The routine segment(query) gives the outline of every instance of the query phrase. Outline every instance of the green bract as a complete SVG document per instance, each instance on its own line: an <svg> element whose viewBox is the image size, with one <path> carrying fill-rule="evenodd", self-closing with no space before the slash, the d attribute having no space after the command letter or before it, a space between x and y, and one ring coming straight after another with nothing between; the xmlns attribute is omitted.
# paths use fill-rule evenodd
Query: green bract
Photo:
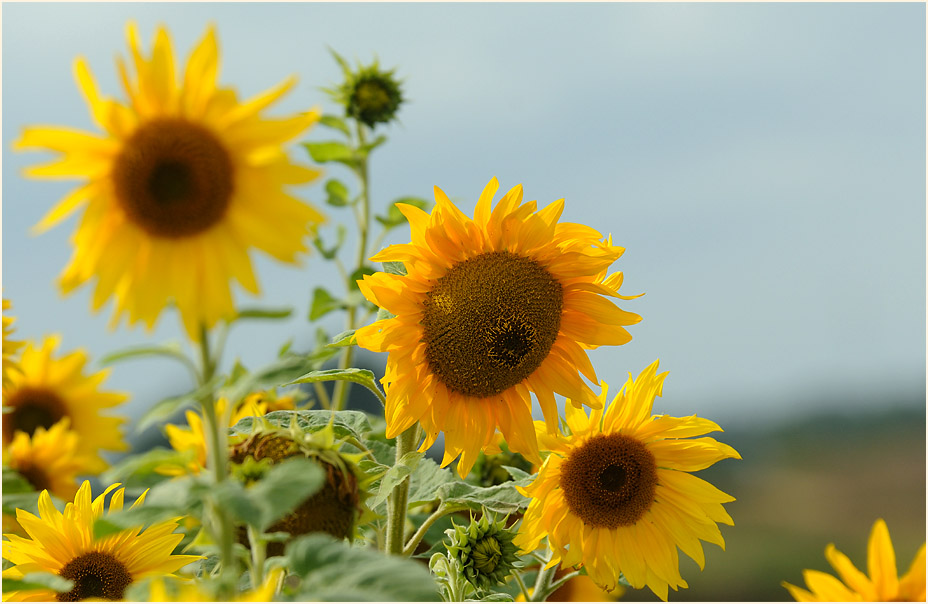
<svg viewBox="0 0 928 604"><path fill-rule="evenodd" d="M463 570L464 577L478 590L486 590L505 583L506 579L518 565L519 559L517 553L518 549L512 542L516 532L506 528L506 518L499 520L484 513L479 520L472 519L468 526L455 525L444 532L451 540L450 544L446 543L449 558L455 559Z"/></svg>

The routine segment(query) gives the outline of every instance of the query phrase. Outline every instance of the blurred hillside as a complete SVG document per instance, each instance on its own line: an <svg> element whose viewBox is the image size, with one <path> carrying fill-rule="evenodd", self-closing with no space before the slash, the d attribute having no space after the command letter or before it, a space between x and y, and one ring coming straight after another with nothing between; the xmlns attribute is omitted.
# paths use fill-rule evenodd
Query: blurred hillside
<svg viewBox="0 0 928 604"><path fill-rule="evenodd" d="M866 544L872 524L880 516L886 521L895 547L899 572L905 572L926 534L926 417L923 401L902 401L865 415L815 415L799 421L745 431L727 431L717 437L735 447L744 456L742 461L727 460L697 474L738 499L726 506L735 521L735 527L721 526L727 549L706 545L706 569L702 572L686 555L681 555L681 572L690 589L670 593L670 601L779 601L792 599L780 583L784 580L804 587L801 571L806 568L832 572L824 556L825 545L832 542L860 568L866 570ZM655 601L648 589L628 591L622 600Z"/></svg>

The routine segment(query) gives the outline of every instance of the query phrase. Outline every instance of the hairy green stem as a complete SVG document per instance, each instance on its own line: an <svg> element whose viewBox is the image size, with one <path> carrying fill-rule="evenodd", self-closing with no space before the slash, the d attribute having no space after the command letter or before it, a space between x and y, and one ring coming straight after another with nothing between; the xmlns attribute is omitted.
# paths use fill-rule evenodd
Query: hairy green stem
<svg viewBox="0 0 928 604"><path fill-rule="evenodd" d="M258 589L264 582L264 566L266 555L266 543L258 537L258 533L252 525L248 525L247 530L252 557L251 572L251 577L252 589Z"/></svg>
<svg viewBox="0 0 928 604"><path fill-rule="evenodd" d="M518 571L513 571L513 575L521 591L522 595L526 602L530 601L530 595L526 586L521 576Z"/></svg>
<svg viewBox="0 0 928 604"><path fill-rule="evenodd" d="M410 480L408 476L402 481L396 485L387 500L386 552L390 554L404 555L404 534L407 512L408 495ZM414 450L417 441L418 423L396 437L396 461L398 462L408 453Z"/></svg>
<svg viewBox="0 0 928 604"><path fill-rule="evenodd" d="M217 484L227 479L227 435L222 426L222 418L217 417L213 392L211 392L202 396L200 402L203 413L208 451L207 465L212 470L213 478ZM215 521L216 533L214 537L219 543L222 572L220 576L222 595L234 588L234 583L237 572L237 565L233 555L233 525L224 508L219 502L213 501L209 507ZM208 329L201 324L199 345L201 356L202 373L200 377L202 386L210 382L215 374L216 361L210 351Z"/></svg>
<svg viewBox="0 0 928 604"><path fill-rule="evenodd" d="M570 580L580 575L582 573L579 571L573 571L561 577L550 585L549 592L553 593L556 591Z"/></svg>
<svg viewBox="0 0 928 604"><path fill-rule="evenodd" d="M467 506L461 505L457 506L441 504L423 523L416 532L409 540L402 552L404 556L411 556L423 538L430 527L441 518L452 513L468 509Z"/></svg>
<svg viewBox="0 0 928 604"><path fill-rule="evenodd" d="M360 181L360 200L361 208L360 215L356 214L359 231L358 256L356 265L359 269L365 265L368 255L368 236L370 220L369 173L367 154L358 157L358 166L356 172ZM332 399L332 408L336 410L344 410L351 384L347 382L338 382L335 387ZM353 359L354 346L345 347L340 359L339 368L343 370L350 367ZM357 305L349 305L346 325L346 330L353 330L357 328ZM362 147L367 143L363 125L358 120L357 125L358 148ZM346 281L346 286L349 292L354 288L354 284Z"/></svg>
<svg viewBox="0 0 928 604"><path fill-rule="evenodd" d="M531 599L532 602L544 602L553 591L551 584L559 565L555 564L548 568L543 564L538 574Z"/></svg>

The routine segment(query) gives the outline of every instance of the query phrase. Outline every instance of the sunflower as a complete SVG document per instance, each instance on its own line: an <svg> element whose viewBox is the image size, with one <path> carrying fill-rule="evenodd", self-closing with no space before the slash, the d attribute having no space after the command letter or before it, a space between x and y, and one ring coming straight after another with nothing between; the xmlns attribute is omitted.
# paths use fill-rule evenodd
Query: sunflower
<svg viewBox="0 0 928 604"><path fill-rule="evenodd" d="M75 63L76 78L102 135L55 127L28 127L13 147L17 149L45 149L65 154L59 160L29 169L26 174L38 178L79 178L86 182L66 196L35 228L42 232L86 204L74 241L74 254L59 280L65 294L96 277L92 306L96 311L111 297L115 297L114 326L126 313L129 325L142 321L152 329L162 309L170 303L176 304L190 338L199 339L199 330L235 314L229 282L233 277L247 292L259 293L248 252L253 246L284 262L296 263L298 253L308 250L304 238L324 217L314 208L289 195L287 187L316 180L320 171L291 163L281 145L299 135L319 119L318 109L285 118L265 118L260 113L295 85L294 77L242 103L233 89L217 86L219 55L215 30L210 27L190 56L180 82L176 76L171 39L163 26L156 32L151 59L144 58L136 27L130 22L127 31L134 75L120 57L117 64L127 103L101 96L85 61L79 57Z"/></svg>
<svg viewBox="0 0 928 604"><path fill-rule="evenodd" d="M589 418L581 407L569 400L565 406L565 419L571 435L547 434L544 424L536 421L536 431L543 447L551 451L533 484L519 491L532 498L515 541L526 553L535 550L546 535L553 554L550 565L560 562L564 568L582 565L596 584L610 591L616 587L620 571L635 589L646 585L664 601L669 588L687 587L678 570L677 546L703 568L705 559L700 539L725 547L717 523L734 524L721 504L735 499L689 473L705 468L724 458L741 458L734 449L709 437L686 438L720 430L716 423L697 417L651 416L654 397L660 395L666 372L656 376L657 360L634 379L630 378L605 412L594 408ZM604 382L600 402L606 403L608 387Z"/></svg>
<svg viewBox="0 0 928 604"><path fill-rule="evenodd" d="M834 544L829 544L825 551L826 558L842 580L826 573L814 570L804 570L803 575L810 592L787 582L783 583L795 600L801 602L824 601L899 601L925 602L926 598L926 545L922 544L905 575L900 578L897 573L895 553L885 521L879 518L872 527L868 545L868 576L857 569L847 556L837 550Z"/></svg>
<svg viewBox="0 0 928 604"><path fill-rule="evenodd" d="M64 417L49 429L39 426L31 436L24 432L17 431L10 446L3 449L3 465L14 470L28 481L36 491L48 490L54 495L65 500L71 500L77 490L76 475L88 473L87 468L93 464L86 456L78 453L79 435L70 429L70 418Z"/></svg>
<svg viewBox="0 0 928 604"><path fill-rule="evenodd" d="M2 383L5 387L9 382L11 373L20 371L19 365L13 358L17 352L22 346L24 342L9 340L8 337L13 333L12 324L16 318L7 316L5 312L11 308L11 304L8 300L2 299L2 308L4 315L2 318Z"/></svg>
<svg viewBox="0 0 928 604"><path fill-rule="evenodd" d="M394 437L419 421L427 433L420 451L432 445L440 431L445 431L444 467L460 454L459 475L466 476L482 448L492 445L497 426L512 449L537 462L538 448L532 424L530 391L536 393L550 432L556 431L558 416L554 392L596 405L596 397L579 374L595 382L596 375L584 348L627 343L632 338L623 327L640 321L640 316L621 310L603 296L628 298L617 293L623 278L621 271L607 277L607 269L625 251L590 227L558 221L564 206L563 198L536 212L536 202L522 203L522 186L512 188L491 211L491 201L499 185L495 178L483 189L472 220L466 216L435 186L436 207L430 215L410 205L396 204L410 223L412 242L388 247L370 260L404 262L407 275L380 273L366 276L358 283L366 298L396 316L357 330L358 345L377 352L389 352L385 377L387 436Z"/></svg>
<svg viewBox="0 0 928 604"><path fill-rule="evenodd" d="M186 467L166 464L157 467L155 471L167 475L199 474L207 463L207 448L206 435L201 415L189 410L185 413L188 424L186 428L170 424L165 425L165 432L173 449L179 452L193 451L193 458ZM250 395L231 415L229 426L233 426L246 417L255 417L265 415L268 411L268 403L262 400L261 396ZM221 398L215 404L217 417L223 417L228 402L226 398ZM278 403L285 401L287 397L282 397L274 402Z"/></svg>
<svg viewBox="0 0 928 604"><path fill-rule="evenodd" d="M555 602L608 602L617 601L624 593L624 588L620 585L610 593L597 586L587 575L579 575L570 579L556 590L549 595L546 601ZM555 582L569 572L559 568L555 574ZM526 601L524 595L520 593L515 599L516 603ZM530 597L533 593L534 589L530 586L528 590Z"/></svg>
<svg viewBox="0 0 928 604"><path fill-rule="evenodd" d="M56 593L50 590L20 591L4 593L4 600L19 601L74 601L90 598L122 600L126 586L142 578L169 574L201 557L171 554L184 535L173 531L179 526L173 520L156 523L144 530L130 529L99 539L93 538L93 523L104 514L104 497L113 490L109 506L110 512L122 510L125 489L114 490L120 485L112 485L91 502L90 482L85 481L77 492L73 503L68 503L63 514L55 508L47 491L41 492L38 504L41 518L17 509L17 519L30 538L4 535L9 541L3 543L3 557L15 565L2 573L4 578L19 579L32 572L49 572L73 581L75 585L70 592ZM139 506L144 501L144 493L131 507Z"/></svg>
<svg viewBox="0 0 928 604"><path fill-rule="evenodd" d="M64 418L69 418L71 430L77 433L77 452L87 456L86 472L95 474L106 468L107 464L99 454L99 450L124 451L127 447L121 436L121 426L126 419L101 415L100 410L122 404L129 397L122 393L101 391L100 386L108 374L108 369L85 375L84 368L88 361L86 353L79 349L58 358L52 358L59 344L59 336L44 338L40 348L31 342L27 343L21 357L21 373L11 375L11 384L3 386L3 406L11 409L3 415L3 446L11 445L18 431L32 437L41 426L47 430Z"/></svg>
<svg viewBox="0 0 928 604"><path fill-rule="evenodd" d="M149 602L205 602L216 601L215 594L208 589L193 581L172 581L168 584L162 577L152 580L148 597ZM271 602L277 590L278 586L285 574L284 569L278 568L269 572L263 584L257 588L251 589L237 595L233 602Z"/></svg>

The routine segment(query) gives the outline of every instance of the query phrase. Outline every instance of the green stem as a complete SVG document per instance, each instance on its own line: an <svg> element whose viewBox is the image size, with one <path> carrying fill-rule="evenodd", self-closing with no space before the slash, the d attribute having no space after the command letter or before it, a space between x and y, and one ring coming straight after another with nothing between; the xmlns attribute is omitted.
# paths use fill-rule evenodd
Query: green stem
<svg viewBox="0 0 928 604"><path fill-rule="evenodd" d="M366 265L368 254L368 235L370 220L369 175L367 155L358 158L358 167L357 172L361 186L360 199L361 208L360 215L356 215L359 231L358 257L356 266L360 268ZM343 382L336 383L332 399L333 409L338 410L344 409L351 383ZM343 370L350 367L353 359L354 347L350 346L345 348L338 367ZM357 305L351 305L348 309L346 330L352 330L357 328ZM357 125L358 148L367 143L363 125L358 120ZM354 288L354 284L347 281L346 286L349 292Z"/></svg>
<svg viewBox="0 0 928 604"><path fill-rule="evenodd" d="M523 596L526 602L530 602L530 595L523 580L521 576L517 571L513 571L513 576L519 586Z"/></svg>
<svg viewBox="0 0 928 604"><path fill-rule="evenodd" d="M205 435L208 447L207 465L211 470L216 484L223 482L227 475L227 433L222 427L221 419L217 417L213 392L203 395L199 402L203 411ZM236 562L233 555L233 526L224 508L219 502L213 501L209 508L215 520L216 533L213 537L219 542L222 573L220 574L221 589L225 593L234 588L234 582L237 575ZM209 383L215 374L216 362L211 353L209 343L209 333L205 326L201 326L199 343L202 369L201 385Z"/></svg>
<svg viewBox="0 0 928 604"><path fill-rule="evenodd" d="M570 580L580 575L582 571L573 571L561 577L556 581L552 583L549 589L550 593L554 593L556 591L566 583Z"/></svg>
<svg viewBox="0 0 928 604"><path fill-rule="evenodd" d="M264 541L258 538L258 533L253 526L247 525L247 531L252 554L251 577L252 589L258 589L264 584L264 566L266 555L266 545Z"/></svg>
<svg viewBox="0 0 928 604"><path fill-rule="evenodd" d="M553 591L551 584L559 565L560 564L556 564L546 569L544 564L540 570L539 570L531 600L533 602L544 602Z"/></svg>
<svg viewBox="0 0 928 604"><path fill-rule="evenodd" d="M408 495L410 479L407 477L396 485L387 500L387 519L386 552L390 554L403 555L404 551L404 534L407 512ZM396 459L398 463L404 456L415 448L418 423L396 437Z"/></svg>
<svg viewBox="0 0 928 604"><path fill-rule="evenodd" d="M442 503L423 523L416 532L409 540L402 552L404 556L411 556L423 538L430 527L438 520L444 516L459 511L469 509L464 505L456 506L446 506Z"/></svg>

